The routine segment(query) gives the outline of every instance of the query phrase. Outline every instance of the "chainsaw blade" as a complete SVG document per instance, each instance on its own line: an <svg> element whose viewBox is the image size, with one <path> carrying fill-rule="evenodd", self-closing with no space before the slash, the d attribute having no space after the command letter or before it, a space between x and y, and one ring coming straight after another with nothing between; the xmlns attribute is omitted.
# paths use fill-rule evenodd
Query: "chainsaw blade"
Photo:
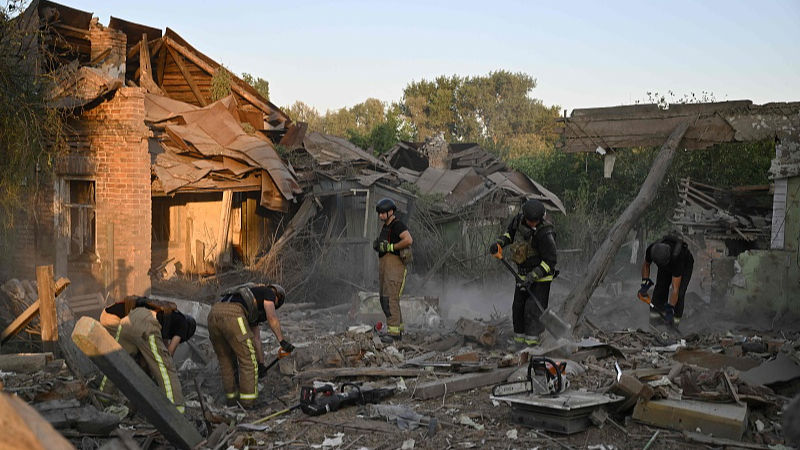
<svg viewBox="0 0 800 450"><path fill-rule="evenodd" d="M499 397L522 394L541 395L551 394L552 392L547 379L545 376L535 376L530 380L511 382L498 384L493 388L492 395Z"/></svg>

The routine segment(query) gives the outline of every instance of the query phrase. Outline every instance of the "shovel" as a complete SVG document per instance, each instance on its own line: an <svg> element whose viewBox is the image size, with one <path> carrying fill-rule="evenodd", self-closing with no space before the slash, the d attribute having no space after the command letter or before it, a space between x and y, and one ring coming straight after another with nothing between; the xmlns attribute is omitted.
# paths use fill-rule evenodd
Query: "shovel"
<svg viewBox="0 0 800 450"><path fill-rule="evenodd" d="M541 313L539 321L551 335L557 338L564 338L571 335L571 325L563 320L549 309L545 310L532 292L525 284L521 277L505 258L500 257L499 259L514 276L518 284L524 288L536 305Z"/></svg>

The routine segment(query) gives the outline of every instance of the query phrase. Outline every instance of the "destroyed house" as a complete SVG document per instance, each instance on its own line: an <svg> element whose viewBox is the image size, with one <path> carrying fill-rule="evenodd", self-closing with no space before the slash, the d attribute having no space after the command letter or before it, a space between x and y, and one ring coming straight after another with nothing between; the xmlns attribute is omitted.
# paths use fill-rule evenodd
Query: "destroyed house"
<svg viewBox="0 0 800 450"><path fill-rule="evenodd" d="M563 119L562 150L568 152L596 152L604 156L607 177L611 177L617 156L616 149L665 145L673 132L687 126L677 148L700 152L718 144L768 140L775 142L775 156L769 170L770 186L747 186L728 189L704 185L688 179L681 182L679 203L671 220L695 256L695 277L706 300L741 311L774 311L800 313L800 268L799 262L800 207L800 102L754 105L750 100L713 103L670 105L665 109L655 105L640 105L574 110L570 117Z"/></svg>
<svg viewBox="0 0 800 450"><path fill-rule="evenodd" d="M50 194L40 196L35 218L21 219L16 241L22 244L15 276L30 279L35 265L54 263L57 276L70 276L73 295L96 291L114 299L150 293L152 271L208 274L236 259L248 263L268 250L284 214L293 212L301 187L274 147L291 122L287 115L239 78L229 73L230 96L212 102L212 78L223 67L192 47L173 30L166 31L112 17L107 27L89 13L48 1L34 1L23 15L24 26L40 31L40 45L56 57L53 74L58 83L51 93L52 104L68 114L65 148L54 162L55 181Z"/></svg>
<svg viewBox="0 0 800 450"><path fill-rule="evenodd" d="M505 226L508 219L528 198L541 200L550 214L566 212L560 199L540 184L520 172L508 168L504 162L475 143L447 143L441 134L422 142L400 142L381 157L395 169L422 194L433 199L431 219L450 248L463 254L472 254L485 251L485 242L495 238L499 226Z"/></svg>
<svg viewBox="0 0 800 450"><path fill-rule="evenodd" d="M312 192L321 207L315 221L317 231L335 254L332 260L341 262L333 267L338 278L367 287L374 283L377 263L372 245L382 228L374 206L382 198L392 198L398 206L398 216L407 224L414 210L414 195L400 186L409 179L381 160L343 138L317 132L309 132L306 124L302 122L292 126L280 143L287 151L287 159L305 191Z"/></svg>

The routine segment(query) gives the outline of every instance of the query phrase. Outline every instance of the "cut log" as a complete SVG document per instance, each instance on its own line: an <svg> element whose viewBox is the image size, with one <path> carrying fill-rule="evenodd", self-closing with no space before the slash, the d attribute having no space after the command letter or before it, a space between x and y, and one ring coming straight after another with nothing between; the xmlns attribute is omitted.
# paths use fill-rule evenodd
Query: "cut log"
<svg viewBox="0 0 800 450"><path fill-rule="evenodd" d="M190 449L202 441L201 435L146 375L98 321L88 317L83 317L78 321L72 334L72 340L133 404L144 418L154 425L171 444L182 449Z"/></svg>
<svg viewBox="0 0 800 450"><path fill-rule="evenodd" d="M423 399L438 397L451 393L463 391L494 384L505 381L517 368L506 368L489 372L456 376L445 380L435 381L417 385L414 390L414 398Z"/></svg>
<svg viewBox="0 0 800 450"><path fill-rule="evenodd" d="M455 331L469 339L473 340L489 347L496 345L496 329L494 326L481 324L473 320L462 318L456 322Z"/></svg>
<svg viewBox="0 0 800 450"><path fill-rule="evenodd" d="M8 372L27 373L32 373L44 370L47 363L47 356L43 353L34 353L32 354L12 354L0 355L0 371Z"/></svg>
<svg viewBox="0 0 800 450"><path fill-rule="evenodd" d="M0 392L0 441L4 450L73 450L76 448L62 436L29 405L17 397Z"/></svg>
<svg viewBox="0 0 800 450"><path fill-rule="evenodd" d="M559 315L575 329L579 321L583 318L585 309L591 295L596 288L603 280L611 264L631 229L638 221L646 209L652 202L680 143L689 127L688 123L684 122L677 126L663 145L652 166L637 196L621 215L610 231L605 241L597 251L591 260L585 274L571 291L562 305ZM552 339L548 335L547 342Z"/></svg>

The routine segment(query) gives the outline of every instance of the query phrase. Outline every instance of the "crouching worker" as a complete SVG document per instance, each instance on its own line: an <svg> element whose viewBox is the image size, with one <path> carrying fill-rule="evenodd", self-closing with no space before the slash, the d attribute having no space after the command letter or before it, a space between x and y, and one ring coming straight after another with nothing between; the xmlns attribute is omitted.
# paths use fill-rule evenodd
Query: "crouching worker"
<svg viewBox="0 0 800 450"><path fill-rule="evenodd" d="M289 354L295 347L284 339L276 311L285 302L285 291L280 285L272 284L266 286L249 283L226 290L219 301L213 305L208 316L208 327L211 342L218 359L227 406L235 406L238 402L244 407L252 407L258 396L258 377L266 374L259 324L266 321L280 344L282 352ZM238 367L238 380L234 377Z"/></svg>
<svg viewBox="0 0 800 450"><path fill-rule="evenodd" d="M184 401L182 390L172 358L175 351L181 342L187 342L196 332L196 321L192 316L181 313L173 302L162 301L136 296L129 296L124 301L116 303L108 307L101 313L100 322L115 338L127 353L136 358L180 412L184 412ZM106 393L113 393L115 389L105 376L99 389Z"/></svg>

